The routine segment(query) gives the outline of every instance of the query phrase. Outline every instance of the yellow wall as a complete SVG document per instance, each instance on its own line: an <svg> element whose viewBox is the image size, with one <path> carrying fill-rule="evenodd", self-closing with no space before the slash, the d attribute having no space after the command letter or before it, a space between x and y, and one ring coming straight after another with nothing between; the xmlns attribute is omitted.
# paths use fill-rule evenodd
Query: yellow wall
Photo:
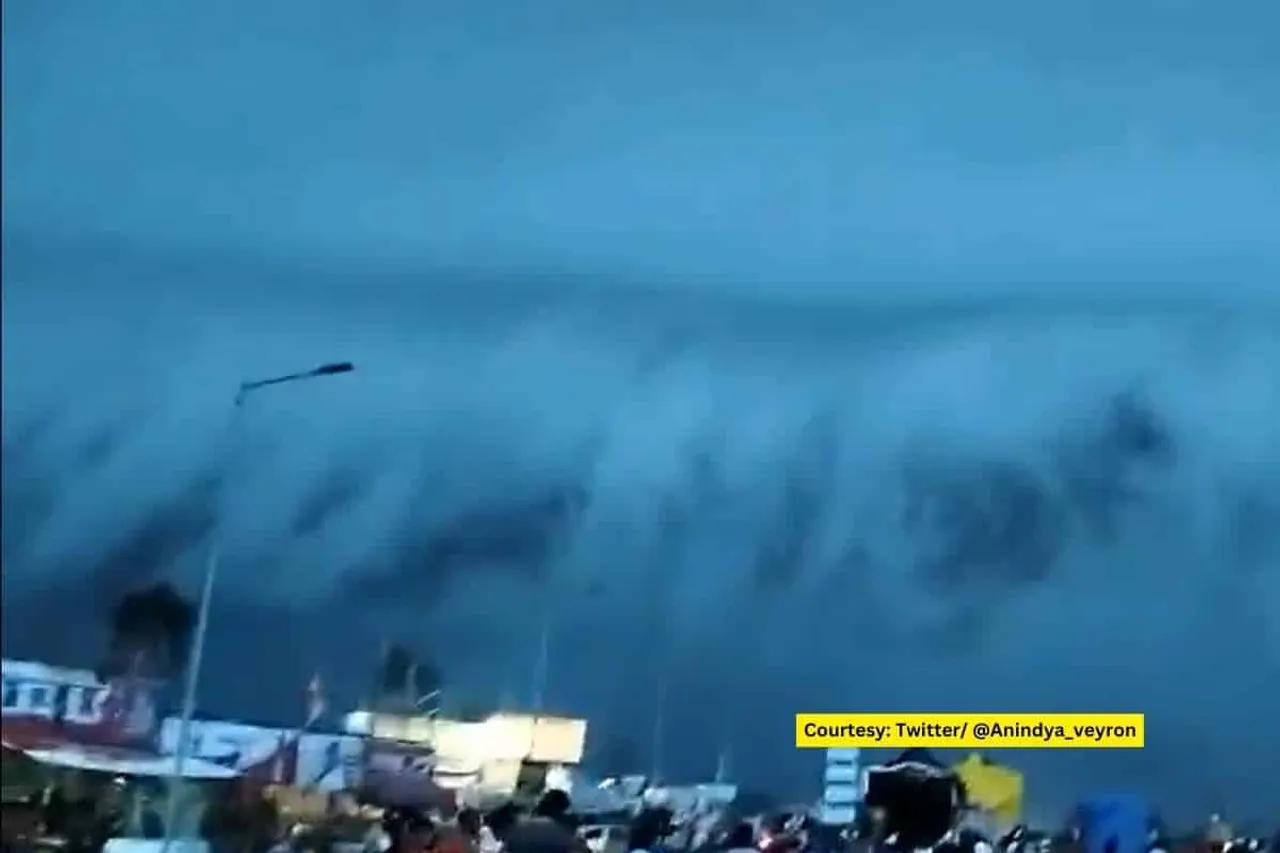
<svg viewBox="0 0 1280 853"><path fill-rule="evenodd" d="M579 764L584 751L587 722L581 719L502 713L477 722L450 719L374 714L372 720L372 736L430 744L441 757L451 763L481 765L497 761L527 761L554 764Z"/></svg>

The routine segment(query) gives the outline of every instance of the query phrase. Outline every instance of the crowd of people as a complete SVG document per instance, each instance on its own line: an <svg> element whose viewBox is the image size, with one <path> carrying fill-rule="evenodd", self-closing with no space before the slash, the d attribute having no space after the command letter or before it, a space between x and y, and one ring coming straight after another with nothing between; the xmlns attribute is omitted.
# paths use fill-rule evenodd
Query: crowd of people
<svg viewBox="0 0 1280 853"><path fill-rule="evenodd" d="M574 813L569 795L559 790L546 791L532 809L525 813L509 802L484 813L465 807L449 820L415 811L390 810L366 840L363 853L594 853L582 835L583 820ZM679 828L672 811L662 808L646 808L631 816L622 835L625 853L648 853L662 849ZM715 848L760 851L755 843L756 831L750 823L741 823L716 840ZM312 853L291 840L277 849L274 853Z"/></svg>
<svg viewBox="0 0 1280 853"><path fill-rule="evenodd" d="M466 807L453 811L389 808L372 820L369 812L342 827L334 820L292 824L261 791L250 797L232 794L210 801L200 829L211 853L652 853L682 851L718 853L1080 853L1280 853L1280 838L1239 838L1221 830L1223 823L1190 841L1172 842L1155 825L1141 848L1117 838L1091 839L1076 825L1050 835L1019 827L993 840L964 824L962 804L950 776L909 764L882 778L868 790L868 806L857 825L834 827L821 825L805 812L751 817L724 810L681 816L653 802L609 819L609 832L601 834L600 816L588 821L574 811L570 795L560 790L546 790L530 810L507 802L485 811ZM55 848L73 853L97 853L113 837L162 838L164 833L157 796L122 797L119 788L107 785L90 798L71 799L56 789L47 790L23 812L29 831L22 831L19 812L6 810L4 853L26 853L40 848L39 839L59 838Z"/></svg>
<svg viewBox="0 0 1280 853"><path fill-rule="evenodd" d="M699 850L705 853L978 853L1170 853L1183 849L1197 853L1280 853L1280 832L1270 839L1215 836L1212 828L1197 837L1175 842L1154 825L1138 850L1114 837L1098 840L1076 825L1050 835L1019 826L992 840L964 826L956 802L931 796L938 793L931 780L906 778L869 812L870 820L861 826L833 827L818 824L807 814L777 814L749 819L727 813L683 818L662 807L646 807L630 816L618 837L618 848L607 853L650 853ZM602 853L601 848L590 848L583 835L583 820L574 814L569 796L560 791L548 791L527 815L508 803L485 814L466 808L449 820L413 812L391 812L365 841L362 853ZM290 841L274 853L324 853Z"/></svg>
<svg viewBox="0 0 1280 853"><path fill-rule="evenodd" d="M15 801L4 803L3 852L7 853L34 846L52 847L72 853L97 853L109 839L126 836L149 838L163 838L163 809L157 789L136 790L127 797L121 785L113 782L82 790L68 789L53 784Z"/></svg>

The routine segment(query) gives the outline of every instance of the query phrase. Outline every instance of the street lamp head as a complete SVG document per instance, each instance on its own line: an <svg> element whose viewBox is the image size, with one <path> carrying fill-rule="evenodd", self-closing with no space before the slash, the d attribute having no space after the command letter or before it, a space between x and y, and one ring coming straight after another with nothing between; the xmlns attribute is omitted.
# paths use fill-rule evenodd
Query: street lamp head
<svg viewBox="0 0 1280 853"><path fill-rule="evenodd" d="M312 371L312 375L321 376L348 373L354 371L354 365L350 362L339 362L335 363L327 363L316 368Z"/></svg>

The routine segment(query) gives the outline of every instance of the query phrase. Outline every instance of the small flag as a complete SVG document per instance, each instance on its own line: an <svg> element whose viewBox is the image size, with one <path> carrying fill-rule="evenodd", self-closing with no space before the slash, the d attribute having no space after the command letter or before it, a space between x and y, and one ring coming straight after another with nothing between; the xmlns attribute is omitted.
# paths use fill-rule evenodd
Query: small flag
<svg viewBox="0 0 1280 853"><path fill-rule="evenodd" d="M306 713L304 728L308 728L318 722L326 710L326 703L322 682L318 674L314 674L308 684L306 692Z"/></svg>

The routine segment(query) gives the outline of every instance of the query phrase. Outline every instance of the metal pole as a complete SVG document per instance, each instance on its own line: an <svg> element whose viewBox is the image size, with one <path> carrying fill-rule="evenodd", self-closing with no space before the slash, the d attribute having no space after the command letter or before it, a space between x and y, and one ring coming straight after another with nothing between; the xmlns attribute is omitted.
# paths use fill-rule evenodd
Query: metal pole
<svg viewBox="0 0 1280 853"><path fill-rule="evenodd" d="M188 661L173 764L168 783L162 853L169 853L176 834L176 826L184 780L184 772L190 753L190 731L194 714L208 628L212 595L222 556L222 519L221 502L231 459L238 448L243 421L244 405L250 393L262 387L354 371L352 363L343 362L323 365L310 371L285 375L268 379L241 383L234 398L232 416L227 428L218 475L210 549L206 563L190 656Z"/></svg>
<svg viewBox="0 0 1280 853"><path fill-rule="evenodd" d="M535 662L533 682L532 710L536 713L543 711L549 670L550 637L553 618L550 603L546 601L543 608L542 623L540 631L537 656Z"/></svg>
<svg viewBox="0 0 1280 853"><path fill-rule="evenodd" d="M573 532L579 515L574 510L569 519L556 536L550 573L541 592L541 624L539 630L538 647L534 665L532 691L532 710L535 714L544 711L550 673L550 656L553 630L556 626L561 605L558 594L566 591L561 589L563 583L559 583L563 560L569 555Z"/></svg>
<svg viewBox="0 0 1280 853"><path fill-rule="evenodd" d="M661 783L665 745L665 719L669 682L668 660L665 653L661 662L655 698L656 704L652 733L652 756L651 785L657 785Z"/></svg>
<svg viewBox="0 0 1280 853"><path fill-rule="evenodd" d="M688 522L686 513L668 496L659 507L661 511L657 559L655 576L651 580L653 587L649 605L652 609L650 620L657 627L656 648L658 669L655 687L655 701L651 751L653 785L660 784L664 764L666 716L673 672L675 650L674 633L678 622L671 617L673 574L680 555L679 549L684 545Z"/></svg>
<svg viewBox="0 0 1280 853"><path fill-rule="evenodd" d="M178 729L178 739L166 805L165 824L166 829L165 844L166 852L175 834L172 829L176 822L185 768L190 751L190 734L209 618L210 603L219 565L221 546L216 541L212 546L207 560L197 621L184 689Z"/></svg>
<svg viewBox="0 0 1280 853"><path fill-rule="evenodd" d="M238 444L238 436L246 394L242 390L236 397L225 443L216 487L214 521L210 547L205 566L190 656L187 665L173 764L168 784L164 824L165 832L162 853L168 853L176 834L176 826L184 785L184 773L191 749L191 727L194 714L208 628L213 590L217 578L222 552L221 528L222 522L221 500L228 468L228 458Z"/></svg>

